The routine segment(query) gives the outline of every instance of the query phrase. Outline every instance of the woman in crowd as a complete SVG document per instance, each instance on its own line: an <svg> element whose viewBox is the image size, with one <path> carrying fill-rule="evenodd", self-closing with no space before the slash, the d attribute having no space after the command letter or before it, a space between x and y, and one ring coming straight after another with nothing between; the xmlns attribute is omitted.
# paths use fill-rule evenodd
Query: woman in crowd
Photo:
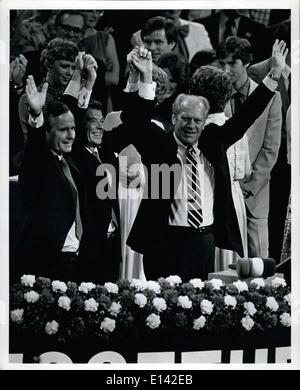
<svg viewBox="0 0 300 390"><path fill-rule="evenodd" d="M71 78L75 69L75 60L79 50L77 46L74 42L69 41L59 38L55 38L49 42L46 49L42 52L41 59L42 64L46 70L45 80L41 84L42 86L46 80L49 85L47 90L45 110L47 109L47 103L51 102L60 101L63 93ZM27 126L29 105L28 104L26 94L24 94L20 97L19 104L19 119L26 143L27 135Z"/></svg>
<svg viewBox="0 0 300 390"><path fill-rule="evenodd" d="M196 71L193 77L193 81L190 88L191 95L199 95L207 98L210 104L210 113L207 118L206 125L210 123L214 123L220 126L224 124L227 119L224 112L225 106L231 95L232 85L229 77L224 71L212 66L203 66ZM230 147L227 151L231 181L232 194L242 240L244 253L244 257L248 257L247 244L247 229L246 212L243 194L240 185L238 181L251 174L251 166L250 161L247 135L245 134L240 140ZM235 263L239 257L237 253L229 250L216 248L215 265L215 271L225 270L229 264Z"/></svg>

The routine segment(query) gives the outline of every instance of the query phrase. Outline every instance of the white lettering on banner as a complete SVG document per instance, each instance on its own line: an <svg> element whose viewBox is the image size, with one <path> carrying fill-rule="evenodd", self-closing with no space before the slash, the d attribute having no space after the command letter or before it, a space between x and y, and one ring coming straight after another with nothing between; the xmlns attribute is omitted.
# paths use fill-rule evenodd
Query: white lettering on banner
<svg viewBox="0 0 300 390"><path fill-rule="evenodd" d="M243 350L232 350L230 353L230 363L236 364L237 363L243 363Z"/></svg>
<svg viewBox="0 0 300 390"><path fill-rule="evenodd" d="M42 354L39 356L39 363L43 364L48 363L73 363L73 362L66 354L59 352L54 351L50 351Z"/></svg>
<svg viewBox="0 0 300 390"><path fill-rule="evenodd" d="M182 357L181 362L184 363L221 363L221 351L217 350L212 350L214 351L202 351L184 352L182 353Z"/></svg>
<svg viewBox="0 0 300 390"><path fill-rule="evenodd" d="M275 363L287 363L290 361L291 357L291 348L289 347L277 347L275 351Z"/></svg>
<svg viewBox="0 0 300 390"><path fill-rule="evenodd" d="M255 363L267 363L268 359L268 350L266 349L258 349L256 350L255 351Z"/></svg>
<svg viewBox="0 0 300 390"><path fill-rule="evenodd" d="M123 356L116 352L112 351L106 351L98 353L91 358L88 362L89 363L126 363L126 361Z"/></svg>
<svg viewBox="0 0 300 390"><path fill-rule="evenodd" d="M222 351L220 350L201 351L181 352L181 363L221 363ZM175 351L169 352L143 352L137 353L137 359L136 363L175 363ZM87 363L98 363L102 364L107 363L127 363L125 358L120 353L113 351L102 351L91 357ZM63 353L55 351L51 351L41 354L39 357L39 363L73 363L70 357ZM289 363L291 359L291 347L277 347L275 350L275 363ZM255 349L255 361L252 363L267 363L268 359L268 349ZM243 350L232 350L230 353L230 363L243 363ZM13 353L9 355L9 363L23 363L23 353L17 354Z"/></svg>
<svg viewBox="0 0 300 390"><path fill-rule="evenodd" d="M142 353L138 353L137 362L140 363L175 363L175 352L146 352Z"/></svg>

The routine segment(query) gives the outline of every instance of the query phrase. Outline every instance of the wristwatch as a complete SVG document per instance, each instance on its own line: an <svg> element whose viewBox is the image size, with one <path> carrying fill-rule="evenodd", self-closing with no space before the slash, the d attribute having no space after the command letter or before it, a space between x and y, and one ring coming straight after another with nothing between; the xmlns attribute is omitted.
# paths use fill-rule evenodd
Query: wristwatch
<svg viewBox="0 0 300 390"><path fill-rule="evenodd" d="M268 77L269 77L273 80L277 82L279 81L279 77L278 77L274 75L270 72L269 74L268 72Z"/></svg>

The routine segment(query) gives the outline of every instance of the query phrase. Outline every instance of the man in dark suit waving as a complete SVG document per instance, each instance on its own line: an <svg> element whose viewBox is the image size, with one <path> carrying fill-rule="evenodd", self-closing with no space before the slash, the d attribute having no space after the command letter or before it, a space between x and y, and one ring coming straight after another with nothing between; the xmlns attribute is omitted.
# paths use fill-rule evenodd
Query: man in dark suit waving
<svg viewBox="0 0 300 390"><path fill-rule="evenodd" d="M172 274L179 274L184 281L197 277L206 279L209 272L213 271L215 242L221 248L234 250L243 256L241 240L231 192L230 177L226 152L227 148L241 138L248 128L262 112L272 97L277 84L273 79L280 76L285 64L286 51L284 42L277 43L272 59L271 77L267 76L242 107L240 111L220 127L213 124L203 127L209 111L209 104L204 97L180 94L174 103L172 119L175 131L167 134L150 122L151 112L144 113L148 118L148 129L137 129L133 138L133 143L142 156L142 161L150 173L148 183L148 199L143 199L127 243L135 250L144 254L144 266L146 278L151 279ZM133 52L131 61L142 77L151 83L151 57L147 50L142 49L139 54ZM154 171L157 165L167 167L173 170L173 181L169 170L169 177L160 177L159 184L170 180L169 196L156 192L153 197L153 190L156 185L153 181Z"/></svg>

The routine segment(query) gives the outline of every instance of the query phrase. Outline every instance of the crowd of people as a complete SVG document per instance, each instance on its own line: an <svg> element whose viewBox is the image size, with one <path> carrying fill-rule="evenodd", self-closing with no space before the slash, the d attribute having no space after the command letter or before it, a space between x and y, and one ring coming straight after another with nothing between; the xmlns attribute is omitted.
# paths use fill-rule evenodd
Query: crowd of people
<svg viewBox="0 0 300 390"><path fill-rule="evenodd" d="M226 270L240 258L274 258L278 264L290 260L290 38L290 14L288 10L228 10L35 10L11 11L10 117L10 276L12 281L25 273L58 279L102 283L120 279L152 279L177 274L185 281L195 278L207 279L209 272Z"/></svg>

